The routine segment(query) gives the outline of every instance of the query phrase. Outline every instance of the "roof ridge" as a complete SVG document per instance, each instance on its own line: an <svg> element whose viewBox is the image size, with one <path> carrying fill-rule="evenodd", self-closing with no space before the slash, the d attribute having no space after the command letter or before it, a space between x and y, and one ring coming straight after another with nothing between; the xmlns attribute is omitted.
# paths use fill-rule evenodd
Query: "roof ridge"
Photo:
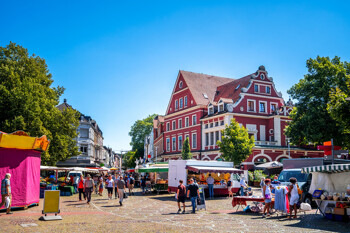
<svg viewBox="0 0 350 233"><path fill-rule="evenodd" d="M190 71L182 70L180 70L180 72L184 72L196 74L209 76L210 77L214 77L228 79L232 79L233 81L237 79L230 78L228 77L224 77L215 75L202 73Z"/></svg>

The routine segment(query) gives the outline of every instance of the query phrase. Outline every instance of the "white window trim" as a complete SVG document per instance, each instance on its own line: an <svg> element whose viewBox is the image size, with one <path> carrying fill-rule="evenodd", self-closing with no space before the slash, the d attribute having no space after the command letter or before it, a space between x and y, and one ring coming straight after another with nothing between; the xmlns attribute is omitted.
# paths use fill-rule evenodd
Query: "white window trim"
<svg viewBox="0 0 350 233"><path fill-rule="evenodd" d="M187 132L184 137L183 143L186 139L187 136L189 138L190 146L191 144L190 140L190 136Z"/></svg>
<svg viewBox="0 0 350 233"><path fill-rule="evenodd" d="M179 88L181 89L183 86L183 82L181 80L179 83Z"/></svg>
<svg viewBox="0 0 350 233"><path fill-rule="evenodd" d="M260 85L258 84L254 84L253 86L254 90L254 93L260 93ZM255 86L258 86L258 91L255 90Z"/></svg>
<svg viewBox="0 0 350 233"><path fill-rule="evenodd" d="M182 119L178 119L178 128L181 129L182 127ZM181 125L180 123L181 120Z"/></svg>
<svg viewBox="0 0 350 233"><path fill-rule="evenodd" d="M210 115L214 114L214 106L209 106L208 109L208 115ZM211 110L212 108L212 112L211 114Z"/></svg>
<svg viewBox="0 0 350 233"><path fill-rule="evenodd" d="M197 115L192 115L192 127L194 125L197 125ZM195 124L194 123L194 118L195 116L196 120Z"/></svg>
<svg viewBox="0 0 350 233"><path fill-rule="evenodd" d="M184 98L184 107L187 107L188 103L188 97L186 95ZM185 100L186 100L186 101L185 102Z"/></svg>
<svg viewBox="0 0 350 233"><path fill-rule="evenodd" d="M276 105L276 110L278 110L278 103L276 102L270 102L270 114L272 114L273 113L271 108L273 103L274 104Z"/></svg>
<svg viewBox="0 0 350 233"><path fill-rule="evenodd" d="M167 126L165 127L167 127L167 131L170 131L170 122L167 122Z"/></svg>
<svg viewBox="0 0 350 233"><path fill-rule="evenodd" d="M265 85L265 91L266 89L265 94L270 95L271 95L271 87L270 85ZM269 87L270 88L270 92L268 94L267 91L267 87Z"/></svg>
<svg viewBox="0 0 350 233"><path fill-rule="evenodd" d="M179 136L178 137L178 143L177 143L178 145L178 149L179 151L182 150L182 146L180 149L180 138L181 136L182 145L183 147L183 136L181 135Z"/></svg>
<svg viewBox="0 0 350 233"><path fill-rule="evenodd" d="M256 100L252 99L247 99L247 112L252 112L256 113ZM255 102L254 103L254 111L250 111L249 108L249 101Z"/></svg>
<svg viewBox="0 0 350 233"><path fill-rule="evenodd" d="M169 137L167 138L166 139L166 151L169 152L170 152L170 151L171 147L170 149L171 145L171 141ZM169 149L168 146L168 139L169 141Z"/></svg>
<svg viewBox="0 0 350 233"><path fill-rule="evenodd" d="M184 103L183 98L180 98L179 101L179 109L183 109L184 107ZM181 105L181 99L182 101L182 108Z"/></svg>
<svg viewBox="0 0 350 233"><path fill-rule="evenodd" d="M189 121L189 117L185 117L185 128L186 128L190 126ZM188 125L186 125L186 120L188 123Z"/></svg>
<svg viewBox="0 0 350 233"><path fill-rule="evenodd" d="M172 151L176 151L176 147L177 145L176 141L176 137L172 137L172 141L171 139L172 145ZM173 138L174 140L175 138L175 143L174 142ZM175 144L175 149L174 150L174 146Z"/></svg>
<svg viewBox="0 0 350 233"><path fill-rule="evenodd" d="M175 110L178 110L179 108L179 102L176 98L175 103Z"/></svg>
<svg viewBox="0 0 350 233"><path fill-rule="evenodd" d="M176 130L176 121L174 119L172 122L172 130ZM175 122L175 126L174 128L174 124Z"/></svg>
<svg viewBox="0 0 350 233"><path fill-rule="evenodd" d="M198 138L197 137L197 133L192 133L192 142L191 140L192 148L190 149L196 149L197 147L197 142ZM196 135L196 142L194 145L193 141L194 143L193 137L194 139L194 135Z"/></svg>
<svg viewBox="0 0 350 233"><path fill-rule="evenodd" d="M224 103L220 103L218 106L218 112L219 112L223 112L224 110ZM222 110L220 111L220 107L222 106Z"/></svg>
<svg viewBox="0 0 350 233"><path fill-rule="evenodd" d="M268 114L268 112L266 108L267 106L267 101L259 101L259 107L258 105L259 113ZM265 112L261 112L260 109L260 103L265 103Z"/></svg>

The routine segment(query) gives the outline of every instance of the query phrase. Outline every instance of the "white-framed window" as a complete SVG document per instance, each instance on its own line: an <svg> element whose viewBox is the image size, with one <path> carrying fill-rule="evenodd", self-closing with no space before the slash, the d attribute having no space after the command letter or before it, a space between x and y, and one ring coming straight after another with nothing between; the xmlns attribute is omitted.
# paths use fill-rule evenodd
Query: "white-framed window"
<svg viewBox="0 0 350 233"><path fill-rule="evenodd" d="M214 145L214 132L210 132L210 145Z"/></svg>
<svg viewBox="0 0 350 233"><path fill-rule="evenodd" d="M183 98L180 98L180 109L184 108L183 107Z"/></svg>
<svg viewBox="0 0 350 233"><path fill-rule="evenodd" d="M82 154L86 155L88 151L88 145L82 144L80 146L80 150L82 153Z"/></svg>
<svg viewBox="0 0 350 233"><path fill-rule="evenodd" d="M170 138L166 138L166 150L169 151L170 151Z"/></svg>
<svg viewBox="0 0 350 233"><path fill-rule="evenodd" d="M186 95L184 98L184 105L186 108L188 104L188 100Z"/></svg>
<svg viewBox="0 0 350 233"><path fill-rule="evenodd" d="M183 142L182 140L182 136L178 136L178 150L182 150L182 146Z"/></svg>
<svg viewBox="0 0 350 233"><path fill-rule="evenodd" d="M271 103L270 106L271 113L275 112L277 108L277 103Z"/></svg>
<svg viewBox="0 0 350 233"><path fill-rule="evenodd" d="M176 120L172 121L172 130L175 130L176 128L176 121L174 121Z"/></svg>
<svg viewBox="0 0 350 233"><path fill-rule="evenodd" d="M210 128L213 128L213 123L210 123Z"/></svg>
<svg viewBox="0 0 350 233"><path fill-rule="evenodd" d="M179 119L178 122L178 128L181 129L182 127L182 119Z"/></svg>
<svg viewBox="0 0 350 233"><path fill-rule="evenodd" d="M176 151L176 137L173 137L172 140L172 151Z"/></svg>
<svg viewBox="0 0 350 233"><path fill-rule="evenodd" d="M219 107L218 109L220 109L217 111L222 112L224 111L224 103L220 104L219 104L218 108Z"/></svg>
<svg viewBox="0 0 350 233"><path fill-rule="evenodd" d="M215 122L215 127L219 126L219 122L217 122L219 121Z"/></svg>
<svg viewBox="0 0 350 233"><path fill-rule="evenodd" d="M183 86L183 82L181 80L179 83L179 88L181 89Z"/></svg>
<svg viewBox="0 0 350 233"><path fill-rule="evenodd" d="M205 129L209 128L208 127L208 124L205 124Z"/></svg>
<svg viewBox="0 0 350 233"><path fill-rule="evenodd" d="M166 126L166 130L169 131L170 131L170 122L167 122Z"/></svg>
<svg viewBox="0 0 350 233"><path fill-rule="evenodd" d="M217 144L217 141L221 140L220 139L220 131L216 131L215 134L215 144Z"/></svg>
<svg viewBox="0 0 350 233"><path fill-rule="evenodd" d="M271 88L268 86L266 86L266 93L269 94L271 93Z"/></svg>
<svg viewBox="0 0 350 233"><path fill-rule="evenodd" d="M247 108L248 112L256 112L255 107L255 100L248 100L247 103Z"/></svg>
<svg viewBox="0 0 350 233"><path fill-rule="evenodd" d="M197 147L197 135L198 134L194 133L192 135L192 149L196 149Z"/></svg>
<svg viewBox="0 0 350 233"><path fill-rule="evenodd" d="M254 88L254 92L259 92L259 85L256 85L255 83Z"/></svg>
<svg viewBox="0 0 350 233"><path fill-rule="evenodd" d="M221 127L222 126L224 125L224 121L223 119L220 123Z"/></svg>
<svg viewBox="0 0 350 233"><path fill-rule="evenodd" d="M81 128L79 132L80 139L81 138L89 138L89 129L87 129Z"/></svg>
<svg viewBox="0 0 350 233"><path fill-rule="evenodd" d="M189 134L186 134L185 137L185 139L189 139Z"/></svg>
<svg viewBox="0 0 350 233"><path fill-rule="evenodd" d="M197 119L196 115L193 115L192 118L192 125L196 125L197 123Z"/></svg>
<svg viewBox="0 0 350 233"><path fill-rule="evenodd" d="M214 106L210 105L208 108L208 113L209 115L214 114Z"/></svg>
<svg viewBox="0 0 350 233"><path fill-rule="evenodd" d="M259 112L262 113L266 113L266 102L260 101L259 102Z"/></svg>
<svg viewBox="0 0 350 233"><path fill-rule="evenodd" d="M189 117L186 117L185 120L185 127L189 127Z"/></svg>
<svg viewBox="0 0 350 233"><path fill-rule="evenodd" d="M178 100L175 100L175 110L178 110Z"/></svg>
<svg viewBox="0 0 350 233"><path fill-rule="evenodd" d="M209 133L206 133L205 136L205 145L208 146L209 146Z"/></svg>
<svg viewBox="0 0 350 233"><path fill-rule="evenodd" d="M265 77L264 74L261 74L260 77L262 81Z"/></svg>

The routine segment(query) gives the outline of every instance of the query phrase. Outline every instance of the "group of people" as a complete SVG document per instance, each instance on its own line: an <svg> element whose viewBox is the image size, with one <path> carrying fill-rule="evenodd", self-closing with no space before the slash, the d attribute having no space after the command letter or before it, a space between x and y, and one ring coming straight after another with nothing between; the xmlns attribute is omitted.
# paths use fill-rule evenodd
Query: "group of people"
<svg viewBox="0 0 350 233"><path fill-rule="evenodd" d="M123 177L122 175L119 176L114 174L109 176L105 180L103 176L98 177L97 182L92 179L89 173L84 180L83 174L77 181L77 187L79 194L79 201L82 201L82 195L89 205L91 199L91 195L94 189L96 193L102 196L103 191L103 187L107 187L106 188L108 192L108 197L110 201L113 197L113 190L115 194L115 199L119 198L119 202L121 206L125 197L126 187L128 187L129 191L129 195L134 195L133 191L135 180L132 176L127 176Z"/></svg>
<svg viewBox="0 0 350 233"><path fill-rule="evenodd" d="M197 183L195 183L193 178L191 178L190 181L190 183L186 189L186 186L183 184L183 180L179 180L179 184L176 195L178 206L178 213L181 213L181 206L180 204L182 203L183 208L182 212L184 215L185 211L185 205L186 197L189 198L190 198L192 207L192 213L195 213L196 208L197 204L197 200L198 198L200 202L200 198L199 187Z"/></svg>
<svg viewBox="0 0 350 233"><path fill-rule="evenodd" d="M263 194L265 204L263 212L263 217L268 217L271 215L270 214L272 195L274 192L275 187L281 183L278 180L277 176L275 176L273 181L270 180L272 179L266 179L262 178L260 183L262 190L262 196ZM296 218L297 212L297 205L300 199L299 194L297 182L296 178L293 177L289 179L290 184L288 187L288 191L287 196L289 197L290 215L288 218ZM293 214L293 209L294 211L294 216L292 216Z"/></svg>

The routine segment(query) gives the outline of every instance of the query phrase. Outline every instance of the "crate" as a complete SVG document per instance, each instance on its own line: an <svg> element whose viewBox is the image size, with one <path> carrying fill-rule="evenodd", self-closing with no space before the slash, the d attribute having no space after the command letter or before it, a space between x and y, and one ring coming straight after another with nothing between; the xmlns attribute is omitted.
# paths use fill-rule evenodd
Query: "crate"
<svg viewBox="0 0 350 233"><path fill-rule="evenodd" d="M334 220L337 221L341 222L345 221L345 216L343 215L334 215Z"/></svg>
<svg viewBox="0 0 350 233"><path fill-rule="evenodd" d="M331 213L326 213L325 215L326 219L331 220L333 220L333 214Z"/></svg>

